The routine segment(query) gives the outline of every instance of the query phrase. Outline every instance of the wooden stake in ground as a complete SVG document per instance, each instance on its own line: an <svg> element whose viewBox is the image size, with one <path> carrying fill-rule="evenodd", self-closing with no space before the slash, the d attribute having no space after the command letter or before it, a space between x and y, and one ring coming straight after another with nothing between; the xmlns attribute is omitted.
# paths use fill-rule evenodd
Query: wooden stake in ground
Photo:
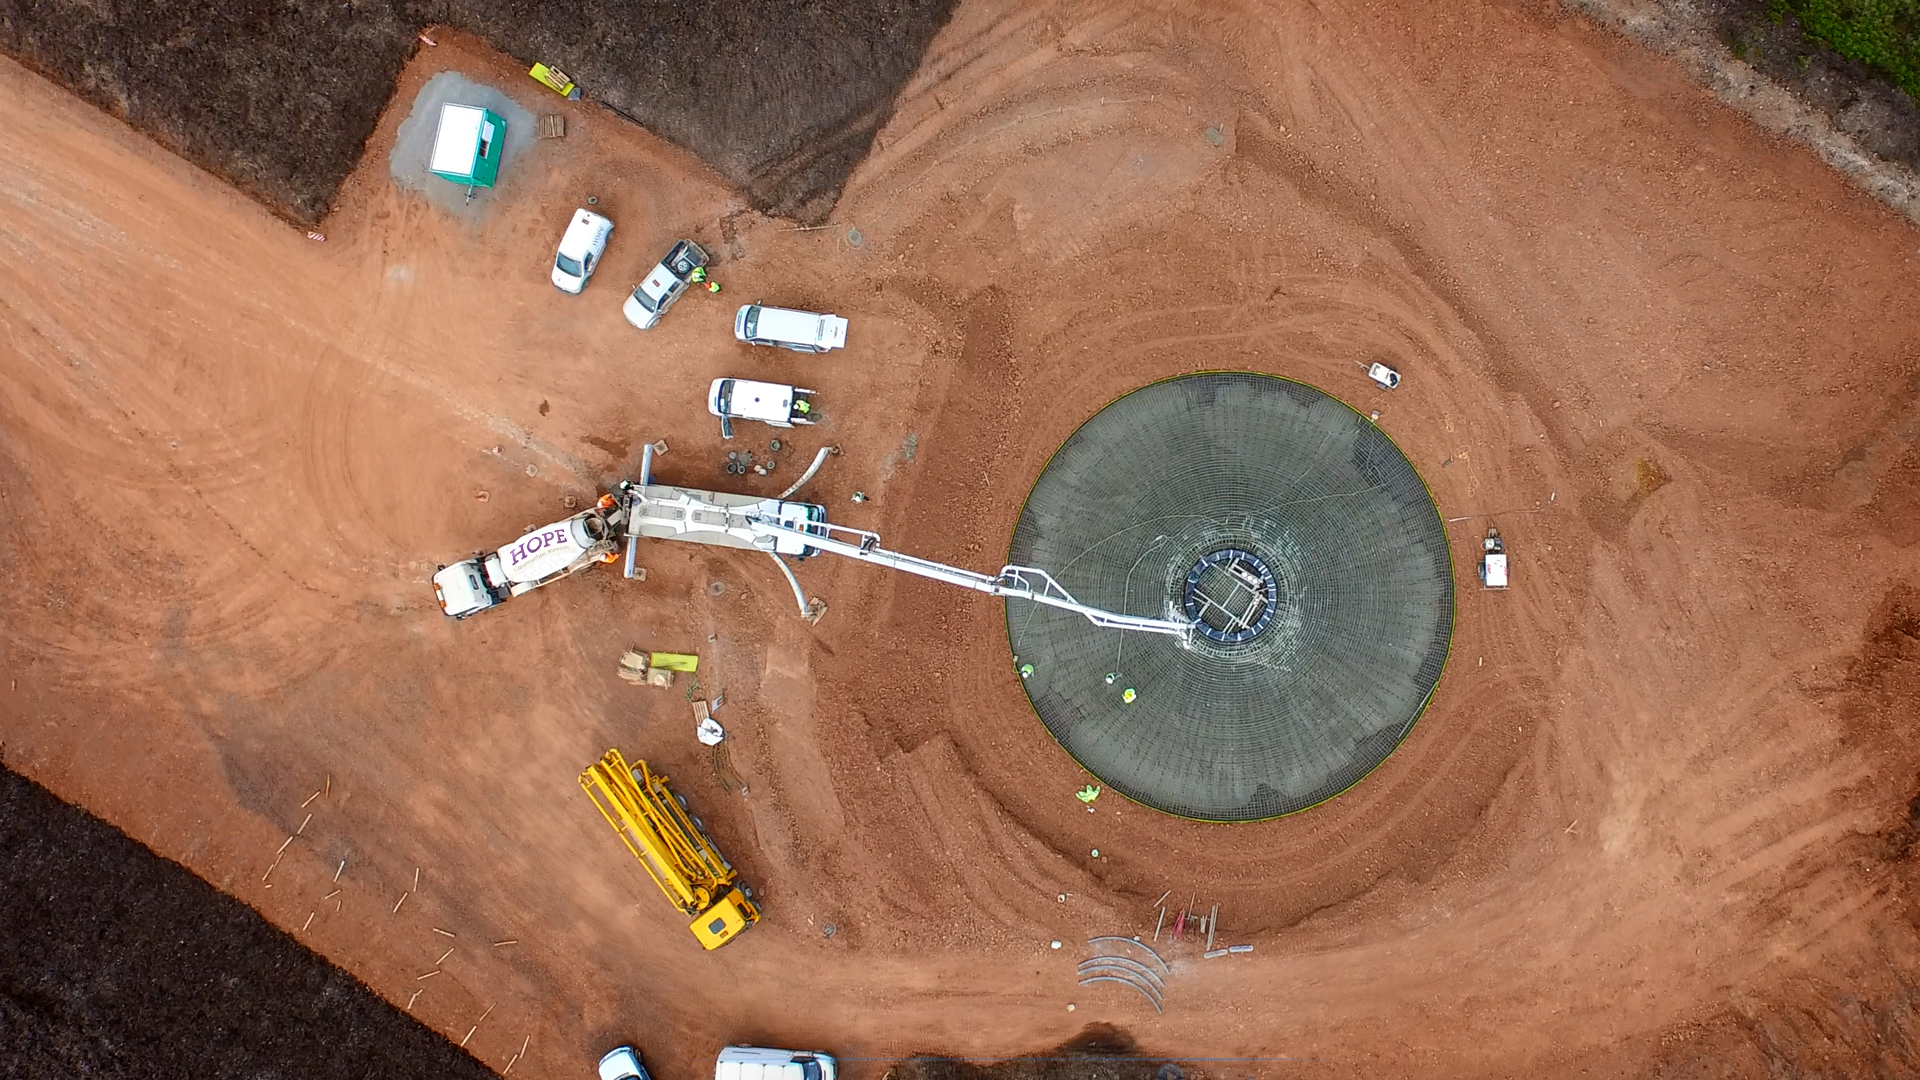
<svg viewBox="0 0 1920 1080"><path fill-rule="evenodd" d="M304 809L313 801L321 796L321 791L317 790L308 799L301 804L301 808Z"/></svg>
<svg viewBox="0 0 1920 1080"><path fill-rule="evenodd" d="M405 1011L410 1012L415 1002L423 991L423 988L417 988L410 997L409 1001L406 1007Z"/></svg>
<svg viewBox="0 0 1920 1080"><path fill-rule="evenodd" d="M340 894L344 890L336 889L322 898L324 899L331 899Z"/></svg>
<svg viewBox="0 0 1920 1080"><path fill-rule="evenodd" d="M417 891L419 887L420 868L416 867L414 880L413 891Z"/></svg>
<svg viewBox="0 0 1920 1080"><path fill-rule="evenodd" d="M295 835L291 835L285 840L276 853L277 856L283 854L286 849L292 842L295 839Z"/></svg>
<svg viewBox="0 0 1920 1080"><path fill-rule="evenodd" d="M460 1045L464 1048L472 1036L480 1025L495 1008L496 1004L490 1004L480 1019L472 1026Z"/></svg>
<svg viewBox="0 0 1920 1080"><path fill-rule="evenodd" d="M433 932L452 938L458 937L455 933L436 927L432 927Z"/></svg>
<svg viewBox="0 0 1920 1080"><path fill-rule="evenodd" d="M440 969L436 969L418 976L417 975L416 981L422 981L440 973Z"/></svg>
<svg viewBox="0 0 1920 1080"><path fill-rule="evenodd" d="M343 871L347 861L344 858L340 863L333 878L333 882L337 883Z"/></svg>
<svg viewBox="0 0 1920 1080"><path fill-rule="evenodd" d="M410 892L405 892L396 903L391 913L396 913L404 903L405 899L410 896Z"/></svg>
<svg viewBox="0 0 1920 1080"><path fill-rule="evenodd" d="M1209 951L1213 949L1215 935L1217 928L1218 904L1214 904L1208 917L1206 925L1207 931L1207 938L1206 947Z"/></svg>
<svg viewBox="0 0 1920 1080"><path fill-rule="evenodd" d="M1162 897L1155 901L1155 906L1163 906L1164 902L1171 893L1171 889L1170 889L1163 893Z"/></svg>
<svg viewBox="0 0 1920 1080"><path fill-rule="evenodd" d="M449 947L447 951L443 953L441 957L436 960L436 967L437 967L443 964L445 959L454 951L454 947Z"/></svg>
<svg viewBox="0 0 1920 1080"><path fill-rule="evenodd" d="M309 928L315 916L316 912L311 912L303 924L302 931L303 933Z"/></svg>
<svg viewBox="0 0 1920 1080"><path fill-rule="evenodd" d="M1165 907L1160 908L1152 940L1156 943L1165 921Z"/></svg>
<svg viewBox="0 0 1920 1080"><path fill-rule="evenodd" d="M528 1045L530 1042L530 1033L523 1042L521 1050L514 1055L502 1071L503 1076L510 1071L514 1064L523 1057Z"/></svg>
<svg viewBox="0 0 1920 1080"><path fill-rule="evenodd" d="M313 813L309 812L304 820L302 824L296 832L296 836L304 834L304 830L311 821Z"/></svg>
<svg viewBox="0 0 1920 1080"><path fill-rule="evenodd" d="M495 948L510 945L518 944L518 939L506 939L493 943Z"/></svg>

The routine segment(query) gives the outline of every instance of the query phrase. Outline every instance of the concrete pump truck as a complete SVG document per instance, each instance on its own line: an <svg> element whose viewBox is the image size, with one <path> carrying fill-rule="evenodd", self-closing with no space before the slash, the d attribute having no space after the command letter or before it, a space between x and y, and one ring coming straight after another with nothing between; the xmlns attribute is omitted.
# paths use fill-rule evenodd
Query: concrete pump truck
<svg viewBox="0 0 1920 1080"><path fill-rule="evenodd" d="M667 777L653 773L644 760L629 764L617 749L612 749L580 775L580 784L669 900L691 919L690 930L706 950L718 949L761 917L751 898L751 890L739 882L737 873L706 834L699 819L691 815L684 801L669 789Z"/></svg>

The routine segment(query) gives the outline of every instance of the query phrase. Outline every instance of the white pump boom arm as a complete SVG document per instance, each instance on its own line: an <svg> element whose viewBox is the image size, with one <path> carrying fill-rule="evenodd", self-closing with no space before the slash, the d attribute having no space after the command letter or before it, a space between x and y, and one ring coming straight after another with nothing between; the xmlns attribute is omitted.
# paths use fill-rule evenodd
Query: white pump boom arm
<svg viewBox="0 0 1920 1080"><path fill-rule="evenodd" d="M1081 615L1099 627L1163 634L1190 641L1193 623L1116 613L1082 604L1045 571L1037 568L1007 565L995 576L986 575L882 548L876 533L815 521L802 528L756 514L748 520L756 533L766 536L769 546L776 535L783 534L800 539L813 548L1000 597L1020 598ZM855 543L835 536L835 532L858 538Z"/></svg>

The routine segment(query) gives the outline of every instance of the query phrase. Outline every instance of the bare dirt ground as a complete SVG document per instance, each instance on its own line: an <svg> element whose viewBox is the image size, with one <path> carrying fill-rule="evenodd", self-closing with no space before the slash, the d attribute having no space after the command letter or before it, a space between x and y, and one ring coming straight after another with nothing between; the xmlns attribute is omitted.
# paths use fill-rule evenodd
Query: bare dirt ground
<svg viewBox="0 0 1920 1080"><path fill-rule="evenodd" d="M1913 228L1797 148L1763 135L1664 62L1550 9L1473 3L1126 5L962 3L832 216L864 239L763 219L685 152L580 108L476 227L392 190L383 157L402 109L388 111L317 245L220 184L17 67L0 68L0 531L6 760L266 914L352 973L451 1036L495 1006L468 1049L498 1069L530 1038L514 1076L577 1076L611 1043L637 1039L665 1080L698 1077L721 1041L764 1041L837 1050L863 1080L915 1051L992 1058L1059 1046L1097 1020L1219 1076L1909 1074L1920 1068L1914 844L1920 651L1920 392ZM1424 471L1447 517L1494 514L1516 556L1516 588L1496 596L1470 585L1480 516L1454 525L1461 592L1455 655L1427 718L1379 772L1323 808L1262 826L1193 825L1104 799L1090 816L1070 795L1085 780L1024 705L995 602L856 565L809 564L802 576L833 607L818 628L799 622L765 558L656 545L642 586L606 573L565 582L462 625L441 618L425 581L435 565L558 516L665 437L664 479L718 484L722 443L699 403L711 376L789 376L819 390L828 419L797 446L843 445L814 492L839 521L881 529L892 547L989 570L1000 564L1023 493L1053 447L1105 401L1154 377L1230 366L1307 379L1371 410ZM742 941L705 956L588 806L574 775L610 744L664 766L767 901L768 920ZM1256 952L1211 962L1178 945L1163 1016L1123 987L1074 985L1087 936L1152 932L1158 896L1220 904L1224 936ZM620 684L614 661L627 645L700 651L702 686L725 692L731 773L696 746L684 697ZM621 292L681 233L719 251L723 297L691 296L646 335L620 321ZM851 347L824 360L734 346L726 331L733 303L761 298L848 315ZM618 224L603 270L577 299L545 284L558 223L590 194ZM514 65L457 39L416 59L396 101L446 65L526 94ZM1403 371L1399 391L1373 391L1355 364L1376 358ZM439 979L415 981L444 948L434 926L460 935ZM261 875L308 812L316 816L270 879Z"/></svg>

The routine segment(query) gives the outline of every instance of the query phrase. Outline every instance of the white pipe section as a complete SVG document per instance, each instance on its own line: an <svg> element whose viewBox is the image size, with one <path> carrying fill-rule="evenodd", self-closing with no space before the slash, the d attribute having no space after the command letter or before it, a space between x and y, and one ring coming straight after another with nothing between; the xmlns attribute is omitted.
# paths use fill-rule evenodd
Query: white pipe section
<svg viewBox="0 0 1920 1080"><path fill-rule="evenodd" d="M784 501L793 495L816 475L832 452L833 447L821 447L809 468L791 486L780 494L777 498Z"/></svg>
<svg viewBox="0 0 1920 1080"><path fill-rule="evenodd" d="M792 590L802 618L806 618L808 613L807 602L803 591L791 569L782 557L776 553L769 552L770 557L775 561Z"/></svg>

